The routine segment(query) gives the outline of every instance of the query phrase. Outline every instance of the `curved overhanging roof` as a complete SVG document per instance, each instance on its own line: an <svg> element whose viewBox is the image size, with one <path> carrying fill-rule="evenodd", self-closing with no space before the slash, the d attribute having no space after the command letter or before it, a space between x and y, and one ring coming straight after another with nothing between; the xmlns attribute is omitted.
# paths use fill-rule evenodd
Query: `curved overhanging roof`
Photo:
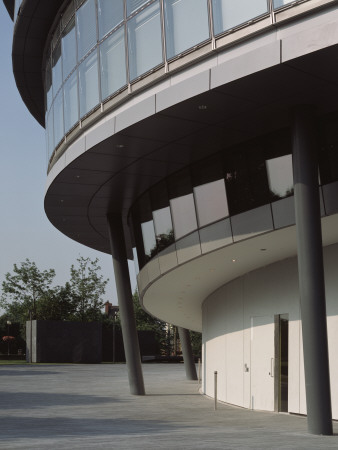
<svg viewBox="0 0 338 450"><path fill-rule="evenodd" d="M3 0L3 2L12 20L13 20L14 16L14 5L15 1L13 0Z"/></svg>
<svg viewBox="0 0 338 450"><path fill-rule="evenodd" d="M13 70L18 90L29 111L43 127L45 123L44 112L44 96L43 71L42 71L44 47L53 23L64 0L55 0L51 1L41 0L23 0L14 27L12 54ZM4 5L9 5L9 1L7 0Z"/></svg>
<svg viewBox="0 0 338 450"><path fill-rule="evenodd" d="M125 236L129 236L126 224L128 210L139 195L168 175L208 155L290 125L292 119L291 108L300 104L316 103L320 116L338 110L338 60L335 55L338 49L335 45L328 48L279 64L210 89L210 80L218 74L208 70L140 101L134 99L133 106L124 105L123 113L105 119L80 137L78 141L71 145L53 167L49 175L48 186L45 198L45 210L50 221L62 232L81 243L109 254L110 249L106 218L108 214L122 214L125 225ZM188 86L197 85L206 86L195 95L187 93ZM172 105L161 110L161 102L165 97ZM176 102L176 98L183 98L189 96L182 102ZM129 244L129 257L132 249Z"/></svg>
<svg viewBox="0 0 338 450"><path fill-rule="evenodd" d="M202 304L212 293L232 280L258 269L288 258L295 257L297 253L296 232L295 225L267 233L242 241L238 242L201 256L187 262L162 275L146 288L141 298L144 309L164 321L196 331L202 331ZM338 214L322 218L323 245L328 246L338 242Z"/></svg>

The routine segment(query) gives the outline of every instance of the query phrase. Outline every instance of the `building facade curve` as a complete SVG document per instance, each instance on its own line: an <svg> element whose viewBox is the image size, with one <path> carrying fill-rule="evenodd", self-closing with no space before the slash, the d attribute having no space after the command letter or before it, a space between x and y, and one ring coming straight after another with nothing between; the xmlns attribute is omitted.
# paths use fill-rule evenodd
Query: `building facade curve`
<svg viewBox="0 0 338 450"><path fill-rule="evenodd" d="M309 414L309 430L330 434L327 426L318 424L318 409L325 408L338 418L338 396L334 383L338 370L334 352L338 314L335 305L336 285L334 273L338 239L337 215L338 163L337 152L338 86L338 4L336 0L117 0L82 0L54 1L51 9L39 0L4 2L14 19L13 68L20 94L33 115L46 129L48 163L45 208L49 221L70 238L98 250L111 254L113 239L123 239L126 256L136 262L141 303L148 312L178 326L203 332L203 392L212 397L212 373L219 371L219 399L247 408ZM312 325L313 311L321 311L318 340L330 355L330 372L321 375L331 377L331 390L324 405L319 406L320 383L315 376L313 394L304 389L311 377L308 367L318 364L317 356L309 351L311 337L304 339L304 359L302 336ZM315 270L317 300L306 301L311 279L306 270ZM308 249L309 235L324 246L324 256ZM328 333L326 327L325 300L320 262L324 257ZM315 203L316 207L309 213L303 205ZM320 180L313 179L314 163ZM316 163L310 153L319 156Z"/></svg>

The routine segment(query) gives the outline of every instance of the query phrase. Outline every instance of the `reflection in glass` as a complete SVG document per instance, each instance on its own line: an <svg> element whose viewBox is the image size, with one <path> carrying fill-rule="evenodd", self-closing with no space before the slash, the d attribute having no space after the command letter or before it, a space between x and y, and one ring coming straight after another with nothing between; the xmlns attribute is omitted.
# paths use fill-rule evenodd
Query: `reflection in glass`
<svg viewBox="0 0 338 450"><path fill-rule="evenodd" d="M295 1L296 0L273 0L273 5L275 9L276 9L283 6L291 3Z"/></svg>
<svg viewBox="0 0 338 450"><path fill-rule="evenodd" d="M79 67L79 83L80 105L80 117L84 116L88 112L99 103L98 77L97 58L97 51L94 51L83 61Z"/></svg>
<svg viewBox="0 0 338 450"><path fill-rule="evenodd" d="M174 242L174 237L171 216L170 210L169 206L164 208L153 211L153 215L156 237L158 252L162 250Z"/></svg>
<svg viewBox="0 0 338 450"><path fill-rule="evenodd" d="M66 27L63 32L62 39L62 50L63 80L67 79L66 78L76 65L77 61L76 54L76 43L75 22L75 18L73 17Z"/></svg>
<svg viewBox="0 0 338 450"><path fill-rule="evenodd" d="M197 224L193 194L188 194L183 196L175 198L170 200L170 204L172 213L173 224L174 226L175 238L178 239L183 236L189 233L197 228Z"/></svg>
<svg viewBox="0 0 338 450"><path fill-rule="evenodd" d="M166 32L166 43L167 57L171 58L192 47L208 39L210 35L209 31L208 14L208 9L207 0L165 0L164 5Z"/></svg>
<svg viewBox="0 0 338 450"><path fill-rule="evenodd" d="M151 221L143 222L141 225L142 235L143 241L144 251L146 258L147 261L157 253L156 240L153 220L149 220Z"/></svg>
<svg viewBox="0 0 338 450"><path fill-rule="evenodd" d="M199 226L203 226L221 219L229 215L224 180L222 179L205 184L194 188L194 192Z"/></svg>
<svg viewBox="0 0 338 450"><path fill-rule="evenodd" d="M105 35L113 29L120 23L121 23L124 17L124 9L123 0L98 0L98 15L99 37L100 41L103 37Z"/></svg>
<svg viewBox="0 0 338 450"><path fill-rule="evenodd" d="M214 30L215 34L218 34L244 23L256 17L268 12L267 4L267 0L213 0L212 3L213 14Z"/></svg>
<svg viewBox="0 0 338 450"><path fill-rule="evenodd" d="M62 43L58 42L52 53L52 76L53 92L53 96L55 96L61 86L62 82L62 73L61 52L61 44Z"/></svg>
<svg viewBox="0 0 338 450"><path fill-rule="evenodd" d="M269 189L267 181L266 168L265 162L262 155L259 147L251 147L249 144L248 147L242 150L238 149L231 154L226 156L225 165L225 179L227 196L230 214L232 215L252 209L268 203L270 199L269 194Z"/></svg>
<svg viewBox="0 0 338 450"><path fill-rule="evenodd" d="M51 108L46 118L46 131L47 149L48 157L51 155L54 149L54 137L53 126L54 128L53 119L53 108Z"/></svg>
<svg viewBox="0 0 338 450"><path fill-rule="evenodd" d="M268 160L266 162L267 173L270 193L271 200L276 200L293 194L293 183L292 160L292 155L286 155L280 157Z"/></svg>
<svg viewBox="0 0 338 450"><path fill-rule="evenodd" d="M126 74L124 28L121 27L103 42L100 46L101 76L101 82L102 98L104 99L118 90L127 83Z"/></svg>
<svg viewBox="0 0 338 450"><path fill-rule="evenodd" d="M128 16L145 4L150 0L127 0L127 16Z"/></svg>
<svg viewBox="0 0 338 450"><path fill-rule="evenodd" d="M76 70L65 83L64 86L64 109L65 129L66 134L72 126L79 120L78 103L78 97L77 74Z"/></svg>
<svg viewBox="0 0 338 450"><path fill-rule="evenodd" d="M88 53L91 48L93 48L97 41L96 26L96 21L95 0L87 0L80 8L76 13L77 31L78 58L79 61Z"/></svg>
<svg viewBox="0 0 338 450"><path fill-rule="evenodd" d="M55 146L60 142L64 134L63 115L63 95L62 90L61 90L56 97L54 101L54 140Z"/></svg>
<svg viewBox="0 0 338 450"><path fill-rule="evenodd" d="M145 73L158 65L163 61L161 32L160 9L159 1L157 1L134 17L128 22L128 39L129 61L130 79L132 80Z"/></svg>
<svg viewBox="0 0 338 450"><path fill-rule="evenodd" d="M49 58L46 65L46 76L45 80L46 80L45 84L46 98L46 111L50 111L49 110L51 106L53 97L52 86L52 79L51 62Z"/></svg>

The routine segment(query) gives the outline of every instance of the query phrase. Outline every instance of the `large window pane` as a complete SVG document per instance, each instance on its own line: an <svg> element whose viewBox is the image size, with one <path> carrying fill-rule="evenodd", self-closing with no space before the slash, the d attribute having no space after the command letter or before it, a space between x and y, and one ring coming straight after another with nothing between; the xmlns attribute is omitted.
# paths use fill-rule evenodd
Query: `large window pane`
<svg viewBox="0 0 338 450"><path fill-rule="evenodd" d="M162 208L153 212L154 223L155 229L157 246L159 252L174 242L174 238L173 229L170 210L169 205L168 207Z"/></svg>
<svg viewBox="0 0 338 450"><path fill-rule="evenodd" d="M231 154L226 156L225 165L225 175L226 189L230 215L237 214L260 206L269 203L270 199L267 178L265 162L259 147L251 147L249 144L247 149L238 149Z"/></svg>
<svg viewBox="0 0 338 450"><path fill-rule="evenodd" d="M124 16L124 9L123 0L98 0L98 15L99 35L99 39L100 39L115 27L123 20Z"/></svg>
<svg viewBox="0 0 338 450"><path fill-rule="evenodd" d="M141 226L144 249L144 251L147 260L156 255L157 253L156 239L155 235L154 226L153 220L150 220L150 221L142 223Z"/></svg>
<svg viewBox="0 0 338 450"><path fill-rule="evenodd" d="M53 97L52 86L52 77L51 62L49 58L46 65L45 92L46 90L46 111L50 111L49 110L51 106Z"/></svg>
<svg viewBox="0 0 338 450"><path fill-rule="evenodd" d="M75 24L75 20L73 17L68 24L63 32L62 39L62 51L63 73L63 79L65 79L74 68L77 62L76 53L76 41Z"/></svg>
<svg viewBox="0 0 338 450"><path fill-rule="evenodd" d="M128 16L141 7L149 1L150 0L127 0L127 16Z"/></svg>
<svg viewBox="0 0 338 450"><path fill-rule="evenodd" d="M295 1L296 0L273 0L273 4L275 9L276 9L283 6L291 3Z"/></svg>
<svg viewBox="0 0 338 450"><path fill-rule="evenodd" d="M130 79L132 80L160 64L163 60L162 51L161 26L160 17L160 8L159 3L157 0L156 2L134 17L128 22L128 41L129 57Z"/></svg>
<svg viewBox="0 0 338 450"><path fill-rule="evenodd" d="M194 200L193 194L189 194L170 200L170 203L176 240L185 235L196 229L197 225Z"/></svg>
<svg viewBox="0 0 338 450"><path fill-rule="evenodd" d="M277 200L281 198L286 197L293 194L293 178L292 159L292 155L287 155L272 159L266 161L266 166L271 200Z"/></svg>
<svg viewBox="0 0 338 450"><path fill-rule="evenodd" d="M80 116L82 117L87 113L99 103L98 73L97 58L97 51L94 51L83 61L79 67L79 82L80 104Z"/></svg>
<svg viewBox="0 0 338 450"><path fill-rule="evenodd" d="M210 35L209 30L208 11L207 0L165 0L164 7L165 5L166 44L167 57L170 58L208 39Z"/></svg>
<svg viewBox="0 0 338 450"><path fill-rule="evenodd" d="M268 11L267 4L267 0L212 0L214 30L215 34L218 34L244 23Z"/></svg>
<svg viewBox="0 0 338 450"><path fill-rule="evenodd" d="M47 151L48 157L49 159L54 149L54 134L53 130L54 126L53 119L53 107L48 114L46 116L46 131Z"/></svg>
<svg viewBox="0 0 338 450"><path fill-rule="evenodd" d="M52 55L52 75L53 93L53 97L55 96L61 86L62 82L62 74L61 53L61 45L60 40L54 49Z"/></svg>
<svg viewBox="0 0 338 450"><path fill-rule="evenodd" d="M194 192L199 226L203 226L221 219L229 215L225 187L224 180L222 179L215 181L194 188Z"/></svg>
<svg viewBox="0 0 338 450"><path fill-rule="evenodd" d="M63 113L63 95L62 90L61 90L54 100L54 142L55 146L60 142L64 134Z"/></svg>
<svg viewBox="0 0 338 450"><path fill-rule="evenodd" d="M125 48L124 28L122 27L104 41L100 46L101 68L101 79L102 99L106 98L127 84L126 73Z"/></svg>
<svg viewBox="0 0 338 450"><path fill-rule="evenodd" d="M96 19L95 0L87 0L76 13L77 31L78 58L80 61L96 43L97 39L96 28Z"/></svg>
<svg viewBox="0 0 338 450"><path fill-rule="evenodd" d="M64 85L64 110L65 132L68 132L71 127L77 122L79 118L78 107L78 97L77 74L76 70L67 81Z"/></svg>

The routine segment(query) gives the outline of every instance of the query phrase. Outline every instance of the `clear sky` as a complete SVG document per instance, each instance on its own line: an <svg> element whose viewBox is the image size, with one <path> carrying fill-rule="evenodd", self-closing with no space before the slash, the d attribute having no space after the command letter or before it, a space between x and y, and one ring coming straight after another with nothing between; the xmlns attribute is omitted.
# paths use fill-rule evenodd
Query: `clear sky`
<svg viewBox="0 0 338 450"><path fill-rule="evenodd" d="M112 257L106 254L92 250L69 239L52 226L45 215L43 204L46 179L46 170L47 164L45 146L45 131L28 112L17 90L12 70L11 54L13 25L2 1L0 1L0 156L0 283L2 283L5 273L12 271L13 264L22 262L27 258L35 262L40 270L54 268L56 272L55 284L64 284L69 278L69 269L79 256L88 257L92 259L99 258L100 264L104 277L110 279L106 294L106 300L116 304L117 300L113 272ZM133 290L136 282L133 281Z"/></svg>

